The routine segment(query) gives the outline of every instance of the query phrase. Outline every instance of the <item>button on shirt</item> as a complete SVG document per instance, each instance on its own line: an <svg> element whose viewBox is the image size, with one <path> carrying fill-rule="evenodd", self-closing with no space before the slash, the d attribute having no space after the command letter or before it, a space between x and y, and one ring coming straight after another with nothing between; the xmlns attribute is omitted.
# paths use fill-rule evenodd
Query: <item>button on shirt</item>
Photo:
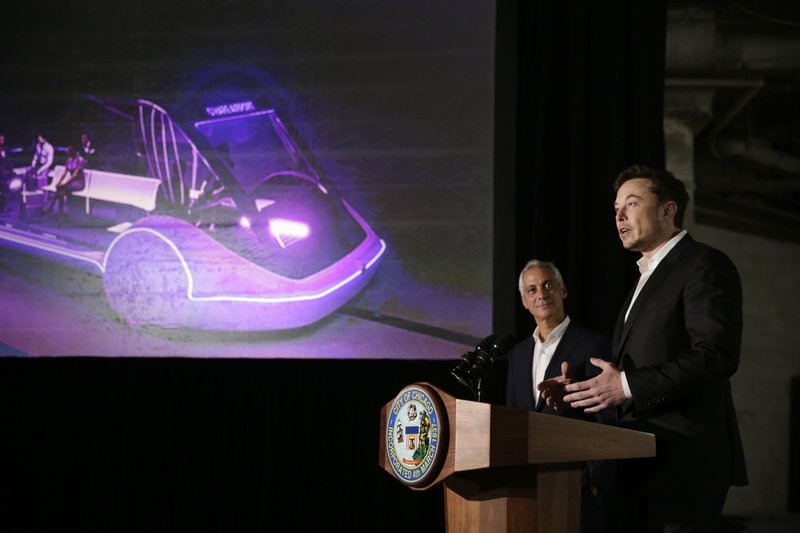
<svg viewBox="0 0 800 533"><path fill-rule="evenodd" d="M547 368L570 321L568 315L548 336L545 341L541 341L538 325L533 334L534 344L532 371L533 382L534 406L539 402L539 392L536 386L544 380L544 376Z"/></svg>
<svg viewBox="0 0 800 533"><path fill-rule="evenodd" d="M626 310L625 319L626 323L633 305L647 281L662 260L687 233L687 231L683 230L668 241L647 261L642 257L637 262L640 273L640 277L630 304ZM624 370L621 374L622 385L626 398L630 399L632 396Z"/></svg>

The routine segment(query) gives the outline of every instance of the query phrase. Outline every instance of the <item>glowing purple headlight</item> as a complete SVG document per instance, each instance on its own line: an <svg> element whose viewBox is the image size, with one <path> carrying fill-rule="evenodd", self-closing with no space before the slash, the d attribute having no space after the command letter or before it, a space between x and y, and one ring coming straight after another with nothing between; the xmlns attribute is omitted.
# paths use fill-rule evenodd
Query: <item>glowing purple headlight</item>
<svg viewBox="0 0 800 533"><path fill-rule="evenodd" d="M284 249L300 240L308 237L310 233L310 229L308 225L302 222L283 219L269 219L269 228L271 233L275 238L279 244Z"/></svg>

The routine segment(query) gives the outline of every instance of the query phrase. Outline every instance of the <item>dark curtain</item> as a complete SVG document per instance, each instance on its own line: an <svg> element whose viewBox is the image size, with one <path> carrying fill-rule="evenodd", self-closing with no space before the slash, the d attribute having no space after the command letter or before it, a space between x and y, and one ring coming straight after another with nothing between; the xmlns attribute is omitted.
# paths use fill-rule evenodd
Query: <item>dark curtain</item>
<svg viewBox="0 0 800 533"><path fill-rule="evenodd" d="M562 272L568 288L567 311L572 318L586 326L610 334L618 310L637 274L634 255L621 249L613 219L613 178L633 162L664 168L664 147L662 130L666 3L628 1L588 2L499 2L498 17L496 188L495 288L496 306L495 327L508 329L512 323L517 336L530 334L534 328L531 317L521 305L517 288L518 273L529 258L555 261Z"/></svg>
<svg viewBox="0 0 800 533"><path fill-rule="evenodd" d="M314 531L341 528L348 531L444 531L442 487L419 493L403 486L378 467L379 411L406 384L425 380L465 398L448 374L456 361L280 361L165 359L44 359L0 358L0 519L3 531ZM495 246L494 252L495 332L528 335L533 326L519 303L516 281L520 267L532 256L557 261L569 286L568 313L586 326L608 331L635 275L634 258L622 251L613 228L611 183L614 175L633 161L663 166L662 107L665 4L657 1L518 2L499 0L497 23ZM504 374L498 366L485 400L502 402Z"/></svg>
<svg viewBox="0 0 800 533"><path fill-rule="evenodd" d="M391 361L132 359L75 358L37 359L0 359L0 421L2 425L0 487L0 531L200 532L329 531L407 531L409 518L418 522L420 531L444 531L442 488L419 493L406 488L378 466L379 412L407 384L423 381L442 384L450 393L459 394L447 377L452 364Z"/></svg>

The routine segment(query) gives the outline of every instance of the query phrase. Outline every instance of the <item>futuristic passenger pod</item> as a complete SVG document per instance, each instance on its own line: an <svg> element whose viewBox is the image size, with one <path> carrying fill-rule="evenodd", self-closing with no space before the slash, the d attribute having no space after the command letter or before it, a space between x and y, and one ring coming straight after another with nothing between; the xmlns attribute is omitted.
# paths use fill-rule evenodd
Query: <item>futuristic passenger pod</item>
<svg viewBox="0 0 800 533"><path fill-rule="evenodd" d="M58 228L48 217L21 217L27 207L21 204L19 212L2 215L4 224L0 226L0 244L72 263L79 262L101 275L109 305L130 323L175 328L193 328L209 330L274 330L306 326L332 313L362 290L372 277L387 247L363 218L336 191L298 135L283 121L279 110L253 98L210 102L180 121L155 102L144 99L122 101L91 97L116 126L109 128L109 149L102 168L86 167L84 189L73 194L69 221Z"/></svg>

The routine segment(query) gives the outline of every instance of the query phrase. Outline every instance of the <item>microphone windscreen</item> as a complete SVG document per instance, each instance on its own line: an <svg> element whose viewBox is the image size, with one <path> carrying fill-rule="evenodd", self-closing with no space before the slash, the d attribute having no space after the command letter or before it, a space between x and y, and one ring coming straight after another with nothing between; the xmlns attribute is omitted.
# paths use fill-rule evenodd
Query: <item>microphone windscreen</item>
<svg viewBox="0 0 800 533"><path fill-rule="evenodd" d="M513 335L509 334L504 334L503 336L493 342L490 350L494 358L498 358L503 355L507 353L514 345L516 341Z"/></svg>
<svg viewBox="0 0 800 533"><path fill-rule="evenodd" d="M497 340L497 336L493 334L490 334L479 342L476 346L476 351L486 351L490 350L492 346L495 342Z"/></svg>

